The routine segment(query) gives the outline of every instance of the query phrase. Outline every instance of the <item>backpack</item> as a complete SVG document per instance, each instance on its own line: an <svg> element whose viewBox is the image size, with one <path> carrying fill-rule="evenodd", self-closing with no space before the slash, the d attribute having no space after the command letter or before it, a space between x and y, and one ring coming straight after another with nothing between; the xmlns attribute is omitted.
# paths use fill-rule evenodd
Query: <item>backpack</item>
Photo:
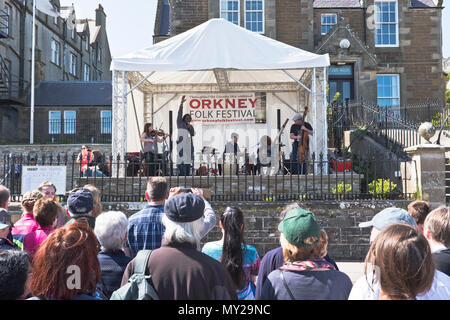
<svg viewBox="0 0 450 320"><path fill-rule="evenodd" d="M128 280L126 284L112 293L110 300L160 300L151 282L151 275L145 275L145 272L152 250L140 250L137 254L135 261L134 267L134 271L132 275Z"/></svg>

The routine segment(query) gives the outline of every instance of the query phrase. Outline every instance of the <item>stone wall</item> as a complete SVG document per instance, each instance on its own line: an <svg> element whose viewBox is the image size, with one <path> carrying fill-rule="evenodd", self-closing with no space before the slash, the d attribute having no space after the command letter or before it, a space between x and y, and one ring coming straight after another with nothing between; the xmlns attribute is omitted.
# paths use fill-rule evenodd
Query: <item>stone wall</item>
<svg viewBox="0 0 450 320"><path fill-rule="evenodd" d="M370 220L376 213L387 207L394 206L406 208L409 201L311 201L301 203L301 207L308 209L315 214L319 223L326 231L329 237L329 243L328 250L331 257L339 261L363 261L369 248L370 228L360 229L358 223ZM286 203L274 203L260 202L248 203L232 203L243 210L245 218L245 243L255 246L261 257L268 251L279 246L279 241L277 228L279 220L279 215ZM103 203L103 210L120 210L130 216L144 207L145 203ZM211 232L203 239L202 243L221 239L221 232L218 226L220 215L230 203L211 203L217 215L217 224ZM12 203L9 208L13 215L13 222L20 217L20 204Z"/></svg>

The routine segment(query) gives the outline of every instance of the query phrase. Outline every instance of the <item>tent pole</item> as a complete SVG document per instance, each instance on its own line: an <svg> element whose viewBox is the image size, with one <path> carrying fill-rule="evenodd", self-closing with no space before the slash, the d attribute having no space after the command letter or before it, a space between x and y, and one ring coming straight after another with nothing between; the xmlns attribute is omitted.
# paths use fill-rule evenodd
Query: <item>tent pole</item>
<svg viewBox="0 0 450 320"><path fill-rule="evenodd" d="M296 82L306 89L308 92L312 93L312 91L293 75L287 71L286 70L282 70L283 72ZM315 71L315 68L314 69Z"/></svg>
<svg viewBox="0 0 450 320"><path fill-rule="evenodd" d="M134 96L133 91L130 91L133 105L133 107L136 123L136 127L138 131L138 135L140 138L141 133L139 125L139 123L136 109L135 104ZM139 139L141 147L141 151L143 152L143 144L141 140ZM129 84L131 88L131 83L129 80Z"/></svg>
<svg viewBox="0 0 450 320"><path fill-rule="evenodd" d="M126 92L125 96L126 96L139 86L152 75L156 72L153 71L150 73L142 79L134 86L128 91Z"/></svg>
<svg viewBox="0 0 450 320"><path fill-rule="evenodd" d="M312 107L314 116L313 121L313 127L316 132L315 132L313 136L314 138L314 146L313 153L314 151L316 157L318 156L318 152L319 150L317 142L318 142L317 131L317 118L318 114L317 109L317 100L316 102L317 97L316 92L317 94L316 81L316 69L314 66L313 70L312 81ZM313 163L314 167L314 172L316 172L317 168L316 163Z"/></svg>
<svg viewBox="0 0 450 320"><path fill-rule="evenodd" d="M324 143L323 148L323 153L325 161L323 163L323 170L324 174L328 175L328 164L327 166L328 158L328 140L327 142L328 136L327 132L328 130L327 113L327 109L328 105L327 100L327 72L326 67L323 67L323 83L322 87L323 95L322 102L323 100L323 106L322 104L324 118L323 133L323 139Z"/></svg>

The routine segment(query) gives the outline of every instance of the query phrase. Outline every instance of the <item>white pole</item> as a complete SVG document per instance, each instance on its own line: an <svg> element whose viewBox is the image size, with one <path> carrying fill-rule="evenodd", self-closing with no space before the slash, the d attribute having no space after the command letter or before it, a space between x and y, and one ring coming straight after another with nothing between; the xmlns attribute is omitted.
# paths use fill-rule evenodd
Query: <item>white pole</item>
<svg viewBox="0 0 450 320"><path fill-rule="evenodd" d="M30 144L34 144L34 98L35 92L34 88L35 76L35 36L36 38L35 29L35 23L36 5L35 0L33 0L33 13L32 34L32 49L31 70L31 99L30 120Z"/></svg>

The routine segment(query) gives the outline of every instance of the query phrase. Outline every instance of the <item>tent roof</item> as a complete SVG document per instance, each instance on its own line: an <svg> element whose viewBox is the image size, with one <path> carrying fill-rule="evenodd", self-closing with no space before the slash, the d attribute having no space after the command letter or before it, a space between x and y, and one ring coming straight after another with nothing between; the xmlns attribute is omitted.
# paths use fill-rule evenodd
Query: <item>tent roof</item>
<svg viewBox="0 0 450 320"><path fill-rule="evenodd" d="M263 70L300 69L329 66L329 54L319 55L302 50L253 32L222 19L212 19L185 32L141 50L113 59L111 65L111 70L149 72L195 71L221 69L254 70Z"/></svg>

